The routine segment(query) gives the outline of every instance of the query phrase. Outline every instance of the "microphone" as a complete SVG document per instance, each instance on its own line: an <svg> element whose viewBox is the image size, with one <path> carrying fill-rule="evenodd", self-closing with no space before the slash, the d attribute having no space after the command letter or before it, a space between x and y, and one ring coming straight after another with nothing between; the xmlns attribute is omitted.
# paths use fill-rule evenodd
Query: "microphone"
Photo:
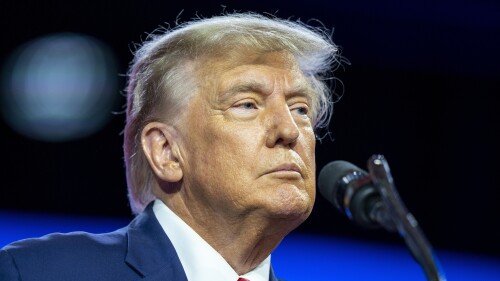
<svg viewBox="0 0 500 281"><path fill-rule="evenodd" d="M318 185L321 194L338 209L359 226L367 228L378 228L383 227L389 231L395 231L396 228L389 214L378 189L374 186L370 175L366 172L353 164L346 161L339 160L331 162L324 167L321 171L318 178Z"/></svg>
<svg viewBox="0 0 500 281"><path fill-rule="evenodd" d="M326 165L320 172L318 179L318 184L320 192L325 198L357 224L363 227L372 228L382 227L391 232L397 231L404 240L413 257L423 268L428 280L435 281L446 281L446 278L430 245L412 214L408 212L395 187L388 164L383 155L373 155L368 162L369 173L346 161L333 161Z"/></svg>

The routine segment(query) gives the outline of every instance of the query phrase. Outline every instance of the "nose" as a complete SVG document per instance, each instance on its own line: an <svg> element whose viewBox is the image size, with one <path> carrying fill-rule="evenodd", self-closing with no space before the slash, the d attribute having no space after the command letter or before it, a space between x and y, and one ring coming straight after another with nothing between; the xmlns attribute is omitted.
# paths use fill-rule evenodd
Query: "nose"
<svg viewBox="0 0 500 281"><path fill-rule="evenodd" d="M280 145L292 148L294 147L300 134L300 132L286 102L283 102L270 108L268 115L268 131L266 137L266 146L270 148Z"/></svg>

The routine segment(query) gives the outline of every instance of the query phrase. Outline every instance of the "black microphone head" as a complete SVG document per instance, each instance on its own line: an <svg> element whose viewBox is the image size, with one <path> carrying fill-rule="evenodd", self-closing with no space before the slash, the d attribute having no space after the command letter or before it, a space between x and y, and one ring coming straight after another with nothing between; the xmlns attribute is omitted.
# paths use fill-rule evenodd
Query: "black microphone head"
<svg viewBox="0 0 500 281"><path fill-rule="evenodd" d="M379 227L379 224L371 219L370 213L373 208L374 204L380 201L380 196L377 190L372 186L370 177L367 172L348 162L339 160L340 161L334 161L326 165L320 172L318 179L318 186L321 194L339 210L346 215L357 224L364 227L372 228Z"/></svg>
<svg viewBox="0 0 500 281"><path fill-rule="evenodd" d="M361 169L353 164L349 162L341 160L337 160L329 163L323 167L319 174L318 179L318 185L320 193L330 202L341 210L342 206L338 205L342 202L337 202L337 196L338 192L339 184L343 177L355 171L367 173Z"/></svg>

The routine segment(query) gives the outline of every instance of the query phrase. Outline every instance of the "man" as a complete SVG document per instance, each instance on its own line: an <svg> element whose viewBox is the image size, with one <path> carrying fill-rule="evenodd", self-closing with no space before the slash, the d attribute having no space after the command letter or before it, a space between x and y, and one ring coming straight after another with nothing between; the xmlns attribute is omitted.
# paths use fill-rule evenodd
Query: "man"
<svg viewBox="0 0 500 281"><path fill-rule="evenodd" d="M304 221L311 212L315 197L315 127L324 126L329 118L330 109L329 90L322 80L327 78L326 73L337 60L337 49L326 35L299 23L248 14L234 14L189 22L159 36L153 36L137 51L129 73L127 116L124 145L129 196L132 209L137 215L128 227L106 234L91 234L85 233L55 234L13 243L0 251L0 280L155 280L249 280L253 281L276 280L270 262L271 253L285 236Z"/></svg>

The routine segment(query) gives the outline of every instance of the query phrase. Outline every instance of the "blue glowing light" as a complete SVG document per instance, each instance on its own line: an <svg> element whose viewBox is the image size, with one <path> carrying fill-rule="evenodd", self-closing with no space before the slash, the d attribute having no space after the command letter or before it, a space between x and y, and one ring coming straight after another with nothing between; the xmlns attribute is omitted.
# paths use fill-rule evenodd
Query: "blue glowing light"
<svg viewBox="0 0 500 281"><path fill-rule="evenodd" d="M89 135L101 128L112 115L112 106L119 95L116 89L117 79L115 59L109 49L101 42L94 38L88 36L70 33L60 33L36 39L18 48L10 57L3 69L2 82L2 108L3 117L14 130L28 137L35 139L54 142L75 139Z"/></svg>

